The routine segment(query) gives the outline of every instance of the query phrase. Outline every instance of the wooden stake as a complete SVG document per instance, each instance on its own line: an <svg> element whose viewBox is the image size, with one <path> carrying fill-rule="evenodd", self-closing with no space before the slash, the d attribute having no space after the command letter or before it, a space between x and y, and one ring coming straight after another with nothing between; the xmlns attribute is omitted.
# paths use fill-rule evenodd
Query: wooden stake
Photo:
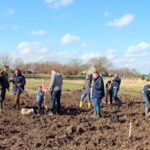
<svg viewBox="0 0 150 150"><path fill-rule="evenodd" d="M131 137L132 129L132 123L130 121L129 132L129 139Z"/></svg>

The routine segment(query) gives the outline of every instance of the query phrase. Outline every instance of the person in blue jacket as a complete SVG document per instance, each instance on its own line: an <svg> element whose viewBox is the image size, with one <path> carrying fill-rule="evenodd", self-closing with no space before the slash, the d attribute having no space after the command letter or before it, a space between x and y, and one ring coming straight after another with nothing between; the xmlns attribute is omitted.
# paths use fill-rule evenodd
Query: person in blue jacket
<svg viewBox="0 0 150 150"><path fill-rule="evenodd" d="M104 91L104 84L103 79L99 74L97 71L94 71L92 74L94 81L93 80L92 93L92 104L94 108L94 115L93 113L92 118L100 118L101 114L100 115L101 111L101 101L105 94Z"/></svg>
<svg viewBox="0 0 150 150"><path fill-rule="evenodd" d="M15 101L14 108L20 109L20 97L21 93L25 90L24 89L26 82L25 78L22 74L20 70L21 69L15 69L14 75L13 78L9 79L11 80L9 81L13 83L13 92L15 96Z"/></svg>

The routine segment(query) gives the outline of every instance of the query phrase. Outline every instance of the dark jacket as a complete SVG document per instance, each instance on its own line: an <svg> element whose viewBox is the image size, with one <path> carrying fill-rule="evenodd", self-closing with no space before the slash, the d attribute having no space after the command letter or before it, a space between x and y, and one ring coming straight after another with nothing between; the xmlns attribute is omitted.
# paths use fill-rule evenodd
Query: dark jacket
<svg viewBox="0 0 150 150"><path fill-rule="evenodd" d="M86 79L84 82L83 89L84 92L90 92L91 84L91 83L90 79Z"/></svg>
<svg viewBox="0 0 150 150"><path fill-rule="evenodd" d="M12 80L9 81L13 83L13 89L14 93L18 91L22 92L24 89L24 87L26 83L25 77L21 74L17 76L15 75L14 75ZM19 86L16 84L21 84Z"/></svg>
<svg viewBox="0 0 150 150"><path fill-rule="evenodd" d="M112 86L119 89L120 88L121 80L119 77L117 77L113 80L112 85Z"/></svg>
<svg viewBox="0 0 150 150"><path fill-rule="evenodd" d="M103 98L105 94L104 89L104 83L102 77L98 76L97 79L94 80L92 90L92 98Z"/></svg>
<svg viewBox="0 0 150 150"><path fill-rule="evenodd" d="M7 89L9 89L10 86L9 81L9 77L7 76L9 76L7 72L6 71L2 71L4 72L1 72L1 78L2 84L2 88Z"/></svg>
<svg viewBox="0 0 150 150"><path fill-rule="evenodd" d="M145 85L143 90L146 95L150 95L150 91L147 89L150 89L150 83L149 85Z"/></svg>

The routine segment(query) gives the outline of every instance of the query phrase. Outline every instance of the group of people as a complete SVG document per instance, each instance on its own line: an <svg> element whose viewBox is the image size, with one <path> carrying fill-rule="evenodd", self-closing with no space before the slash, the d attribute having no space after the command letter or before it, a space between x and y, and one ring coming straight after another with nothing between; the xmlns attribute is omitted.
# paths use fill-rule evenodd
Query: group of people
<svg viewBox="0 0 150 150"><path fill-rule="evenodd" d="M20 96L23 91L24 91L24 87L26 83L25 77L24 77L19 69L16 69L14 72L14 74L12 78L9 78L8 70L9 68L8 66L5 66L4 65L3 70L0 75L0 110L1 112L3 108L3 104L5 97L7 89L9 91L10 84L12 81L13 85L13 92L15 96L15 99L14 108L18 108L19 110L20 106Z"/></svg>
<svg viewBox="0 0 150 150"><path fill-rule="evenodd" d="M88 105L88 109L92 108L91 107L91 103L92 103L94 110L94 114L93 112L92 118L97 118L101 117L101 101L102 99L105 95L105 91L104 82L102 77L97 71L93 71L92 74L87 75L83 85L83 92L81 96L79 107L82 108L84 104L84 99L86 98ZM119 98L118 97L118 92L120 88L121 80L121 78L117 75L119 74L115 74L115 76L110 80L106 83L106 103L112 104L113 101L113 99L118 108L121 106L121 102ZM108 100L109 98L109 102Z"/></svg>
<svg viewBox="0 0 150 150"><path fill-rule="evenodd" d="M101 102L105 95L106 101L106 103L111 105L114 101L118 109L121 105L121 101L118 97L118 93L120 88L121 80L117 73L113 76L111 80L107 81L106 86L104 86L104 83L103 78L95 69L92 73L87 75L83 85L83 92L81 96L79 107L82 108L84 104L84 100L86 99L87 101L88 109L90 109L92 104L94 111L92 118L100 118L101 116ZM54 70L53 70L51 74L50 86L49 89L41 85L38 87L36 93L35 92L37 107L37 114L42 114L42 107L45 97L45 93L49 91L51 96L51 107L49 115L51 116L55 114L56 112L56 101L57 103L57 113L61 115L61 97L63 80L62 73L58 71ZM3 108L3 104L7 90L9 91L10 84L12 81L13 87L13 93L15 96L14 108L19 109L20 109L20 96L23 92L25 88L26 82L25 76L22 73L19 69L15 69L13 76L9 79L9 74L8 72L9 68L8 66L4 66L2 71L0 75L0 110L1 112ZM143 90L142 91L142 95L144 99L145 107L145 116L148 117L150 116L150 85L145 85ZM106 90L106 95L105 93Z"/></svg>

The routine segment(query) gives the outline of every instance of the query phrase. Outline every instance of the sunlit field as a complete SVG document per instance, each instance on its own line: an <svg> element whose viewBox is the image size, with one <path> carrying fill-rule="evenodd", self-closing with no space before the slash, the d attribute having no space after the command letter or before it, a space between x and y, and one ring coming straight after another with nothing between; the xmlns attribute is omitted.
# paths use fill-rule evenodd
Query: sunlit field
<svg viewBox="0 0 150 150"><path fill-rule="evenodd" d="M121 87L120 90L120 94L125 94L134 96L135 95L140 95L140 92L145 84L147 84L150 82L139 80L141 79L122 79ZM82 86L84 81L82 80L64 80L63 83L63 92L68 91L77 91L82 90ZM30 92L32 94L34 93L38 86L42 84L43 83L47 85L49 87L50 80L49 82L49 80L37 79L27 79L26 90ZM105 80L104 78L104 83L107 84L105 83L109 80L107 77ZM12 85L9 93L10 95L12 90Z"/></svg>

